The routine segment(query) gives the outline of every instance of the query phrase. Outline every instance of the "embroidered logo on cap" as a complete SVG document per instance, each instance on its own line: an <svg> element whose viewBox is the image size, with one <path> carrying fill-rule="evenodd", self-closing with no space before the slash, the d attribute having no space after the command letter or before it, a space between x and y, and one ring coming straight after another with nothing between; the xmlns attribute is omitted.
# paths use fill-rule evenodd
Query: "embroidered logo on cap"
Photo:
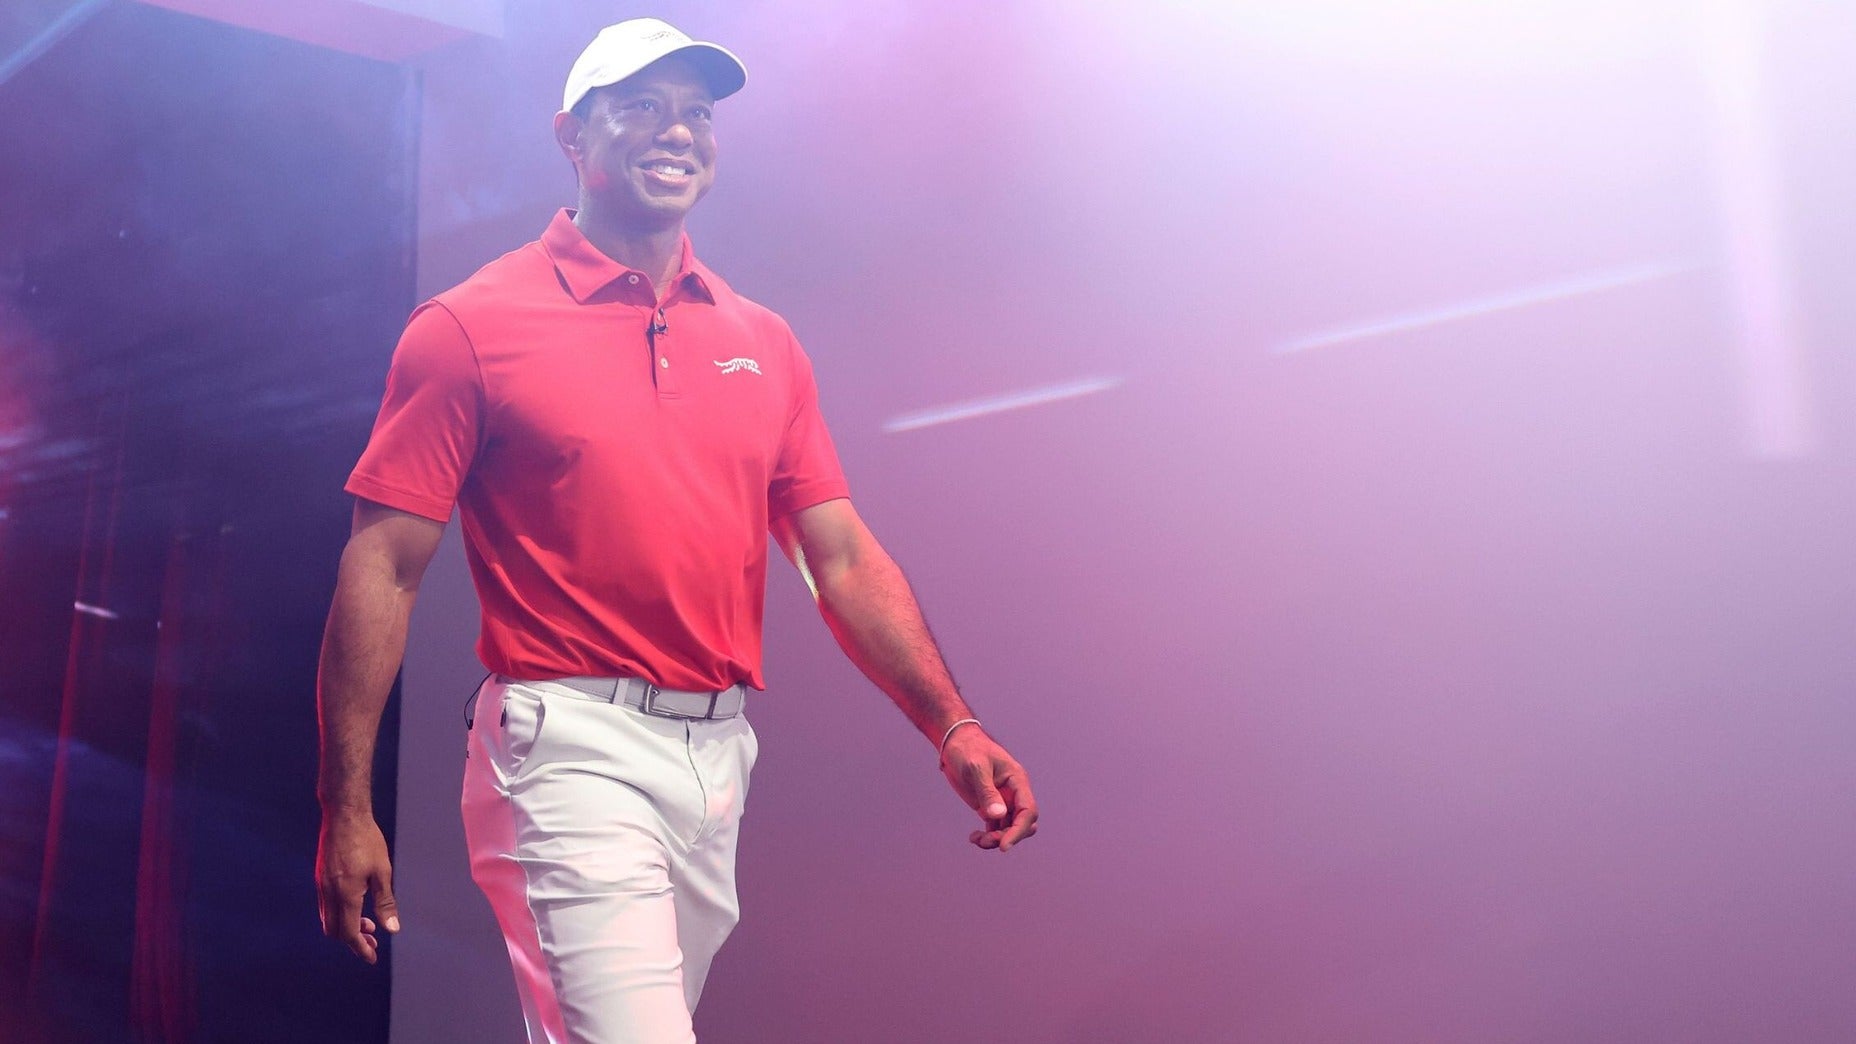
<svg viewBox="0 0 1856 1044"><path fill-rule="evenodd" d="M714 361L724 375L744 370L760 375L763 373L755 360L743 357L737 357L726 361Z"/></svg>

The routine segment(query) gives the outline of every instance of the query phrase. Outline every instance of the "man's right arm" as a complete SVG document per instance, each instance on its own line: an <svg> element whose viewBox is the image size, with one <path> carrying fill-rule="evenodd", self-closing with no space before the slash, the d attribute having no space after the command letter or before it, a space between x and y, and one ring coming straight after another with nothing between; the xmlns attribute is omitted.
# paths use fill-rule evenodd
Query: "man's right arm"
<svg viewBox="0 0 1856 1044"><path fill-rule="evenodd" d="M322 811L316 870L322 928L371 964L378 959L377 926L396 933L399 925L387 849L372 809L371 770L379 721L403 655L410 615L420 580L441 539L445 524L358 498L351 536L341 557L335 594L325 630L318 679L320 750L318 797ZM363 899L373 895L374 918L362 917Z"/></svg>

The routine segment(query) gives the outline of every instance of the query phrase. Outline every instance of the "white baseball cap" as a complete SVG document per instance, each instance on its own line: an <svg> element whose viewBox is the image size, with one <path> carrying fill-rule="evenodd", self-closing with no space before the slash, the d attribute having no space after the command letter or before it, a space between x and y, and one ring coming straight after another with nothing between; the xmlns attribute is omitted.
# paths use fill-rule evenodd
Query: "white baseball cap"
<svg viewBox="0 0 1856 1044"><path fill-rule="evenodd" d="M717 100L739 91L745 83L746 71L739 59L727 49L711 43L697 41L662 20L647 17L627 20L602 29L574 63L566 81L562 110L570 110L591 90L624 80L656 61L671 54L681 54L688 58L709 84Z"/></svg>

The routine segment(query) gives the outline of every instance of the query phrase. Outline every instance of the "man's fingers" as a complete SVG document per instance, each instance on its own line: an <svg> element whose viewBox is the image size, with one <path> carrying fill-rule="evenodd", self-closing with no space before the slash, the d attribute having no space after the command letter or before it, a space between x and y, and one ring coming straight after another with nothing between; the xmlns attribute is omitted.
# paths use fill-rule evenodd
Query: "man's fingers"
<svg viewBox="0 0 1856 1044"><path fill-rule="evenodd" d="M972 774L971 781L973 789L972 806L981 818L988 821L988 826L996 828L998 824L994 822L1003 818L1007 813L1007 805L994 785L989 773L982 766Z"/></svg>
<svg viewBox="0 0 1856 1044"><path fill-rule="evenodd" d="M376 963L377 959L378 942L375 933L376 926L373 919L360 915L359 911L362 901L361 897L357 895L352 899L352 907L347 907L348 900L344 897L345 908L352 909L351 920L347 923L351 926L340 937L350 950L370 964Z"/></svg>
<svg viewBox="0 0 1856 1044"><path fill-rule="evenodd" d="M391 870L386 870L372 880L373 904L375 916L388 933L397 933L400 929L400 923L397 911L397 902L391 890Z"/></svg>
<svg viewBox="0 0 1856 1044"><path fill-rule="evenodd" d="M1000 850L1008 850L1016 843L1033 835L1036 830L1036 810L1031 808L1021 808L1010 825L1002 831L999 844Z"/></svg>
<svg viewBox="0 0 1856 1044"><path fill-rule="evenodd" d="M1031 789L1028 779L1021 768L1014 765L998 776L998 784L1009 798L1012 807L1019 815L1028 810L1034 822L1037 815L1037 801Z"/></svg>
<svg viewBox="0 0 1856 1044"><path fill-rule="evenodd" d="M352 941L359 935L361 918L362 894L358 889L351 893L338 883L330 883L321 888L321 912L324 932L329 936L352 946Z"/></svg>
<svg viewBox="0 0 1856 1044"><path fill-rule="evenodd" d="M344 900L332 918L325 912L323 919L325 934L344 944L354 953L370 964L377 963L378 940L376 933L377 927L373 920L356 914L360 901L358 897L351 902Z"/></svg>
<svg viewBox="0 0 1856 1044"><path fill-rule="evenodd" d="M1002 831L1000 842L1000 850L1009 850L1013 845L1034 833L1038 817L1037 802L1022 768L1014 764L1005 772L1000 774L998 781L1001 788L1010 799L1013 812L1010 822L1000 824Z"/></svg>
<svg viewBox="0 0 1856 1044"><path fill-rule="evenodd" d="M317 894L318 914L322 929L327 937L342 939L344 899L340 886L332 880L323 880L319 878L317 882Z"/></svg>
<svg viewBox="0 0 1856 1044"><path fill-rule="evenodd" d="M377 961L378 940L376 934L377 926L374 919L362 915L362 910L366 891L362 888L348 888L340 878L324 883L319 890L319 910L325 934L341 942L357 955L371 964Z"/></svg>
<svg viewBox="0 0 1856 1044"><path fill-rule="evenodd" d="M994 767L987 759L961 760L953 764L944 761L943 768L949 781L965 801L985 820L997 819L1006 815L1007 807L994 782Z"/></svg>
<svg viewBox="0 0 1856 1044"><path fill-rule="evenodd" d="M390 859L381 833L371 818L325 814L316 860L320 918L325 934L339 941L369 964L377 962L381 928L390 933L399 930L397 903L392 892ZM372 904L371 916L361 916L371 896Z"/></svg>

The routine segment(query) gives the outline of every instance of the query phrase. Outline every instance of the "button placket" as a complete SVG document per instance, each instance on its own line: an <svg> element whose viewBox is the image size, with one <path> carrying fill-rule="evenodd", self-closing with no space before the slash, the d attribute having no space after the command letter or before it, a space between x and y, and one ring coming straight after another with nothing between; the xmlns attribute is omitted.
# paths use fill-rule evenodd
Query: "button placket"
<svg viewBox="0 0 1856 1044"><path fill-rule="evenodd" d="M678 367L674 366L669 350L672 334L664 309L660 306L651 309L646 316L647 339L651 349L653 380L660 398L675 398L679 396Z"/></svg>

